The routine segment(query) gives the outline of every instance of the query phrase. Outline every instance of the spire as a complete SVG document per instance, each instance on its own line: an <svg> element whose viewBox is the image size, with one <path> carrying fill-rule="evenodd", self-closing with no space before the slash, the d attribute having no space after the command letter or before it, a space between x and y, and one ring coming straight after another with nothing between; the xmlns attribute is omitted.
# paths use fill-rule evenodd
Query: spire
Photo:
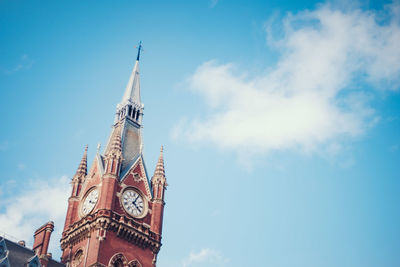
<svg viewBox="0 0 400 267"><path fill-rule="evenodd" d="M95 153L100 154L101 145L102 144L98 143L97 148L97 152Z"/></svg>
<svg viewBox="0 0 400 267"><path fill-rule="evenodd" d="M106 156L113 156L115 155L120 157L122 154L121 136L119 132L120 131L118 128L117 130L112 141L109 151L107 151Z"/></svg>
<svg viewBox="0 0 400 267"><path fill-rule="evenodd" d="M124 105L128 103L137 104L135 105L141 106L140 91L140 82L139 69L139 65L140 53L142 48L142 44L140 41L138 48L138 52L135 64L126 87L124 95L120 104Z"/></svg>
<svg viewBox="0 0 400 267"><path fill-rule="evenodd" d="M142 49L142 43L140 40L139 44L137 57L137 61L139 61L141 49Z"/></svg>
<svg viewBox="0 0 400 267"><path fill-rule="evenodd" d="M161 146L159 158L157 163L153 177L153 179L160 177L165 178L164 160L163 157L163 146Z"/></svg>
<svg viewBox="0 0 400 267"><path fill-rule="evenodd" d="M162 230L162 225L164 205L165 205L164 199L164 195L167 185L165 175L164 163L163 154L163 147L161 146L159 159L158 160L154 174L151 181L152 187L152 194L153 200L152 198L153 205L152 209L151 230L152 231L161 236Z"/></svg>
<svg viewBox="0 0 400 267"><path fill-rule="evenodd" d="M106 155L111 149L115 134L114 131L118 130L121 140L123 140L121 147L122 153L122 162L121 168L122 172L126 171L133 163L135 158L142 153L142 145L141 134L144 106L141 102L140 95L139 61L142 48L142 43L140 42L138 47L138 51L136 59L136 62L130 77L121 102L117 105L113 128L113 132L106 147Z"/></svg>
<svg viewBox="0 0 400 267"><path fill-rule="evenodd" d="M122 130L119 128L114 129L116 130L111 141L111 143L105 155L106 159L106 163L105 172L107 174L111 174L117 176L119 175L120 171L121 163L123 159L122 153L121 136L120 131Z"/></svg>
<svg viewBox="0 0 400 267"><path fill-rule="evenodd" d="M86 176L87 172L87 155L88 145L86 145L85 150L83 156L79 165L76 173L75 176L76 177Z"/></svg>

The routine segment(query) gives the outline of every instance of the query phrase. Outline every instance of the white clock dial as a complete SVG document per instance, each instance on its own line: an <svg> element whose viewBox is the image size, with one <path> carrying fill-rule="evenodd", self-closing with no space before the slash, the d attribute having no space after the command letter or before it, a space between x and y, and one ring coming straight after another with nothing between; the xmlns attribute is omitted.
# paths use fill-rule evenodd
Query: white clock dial
<svg viewBox="0 0 400 267"><path fill-rule="evenodd" d="M96 189L94 189L86 196L82 205L82 209L81 210L83 215L86 215L92 211L96 204L98 199L98 190Z"/></svg>
<svg viewBox="0 0 400 267"><path fill-rule="evenodd" d="M144 201L142 197L137 191L130 189L126 190L125 190L122 196L122 204L126 212L130 214L131 216L135 217L139 217L143 214L145 209L145 205Z"/></svg>

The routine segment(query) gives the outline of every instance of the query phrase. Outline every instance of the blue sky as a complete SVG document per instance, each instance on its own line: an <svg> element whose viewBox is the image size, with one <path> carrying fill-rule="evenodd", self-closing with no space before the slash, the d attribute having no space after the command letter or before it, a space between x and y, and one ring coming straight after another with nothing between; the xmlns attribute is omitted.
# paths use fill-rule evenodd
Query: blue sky
<svg viewBox="0 0 400 267"><path fill-rule="evenodd" d="M15 238L32 242L32 231L50 219L57 223L51 246L53 254L59 256L58 242L70 190L69 181L77 168L85 145L89 144L89 163L93 158L98 143L105 144L111 128L116 105L121 99L136 56L135 45L142 39L145 48L140 62L142 99L145 104L144 129L145 158L149 173L153 173L160 146L165 145L165 163L168 183L162 248L159 257L159 267L232 266L317 267L400 266L400 115L400 3L385 1L367 1L363 3L299 1L213 1L38 1L0 1L0 118L2 122L0 137L0 230Z"/></svg>

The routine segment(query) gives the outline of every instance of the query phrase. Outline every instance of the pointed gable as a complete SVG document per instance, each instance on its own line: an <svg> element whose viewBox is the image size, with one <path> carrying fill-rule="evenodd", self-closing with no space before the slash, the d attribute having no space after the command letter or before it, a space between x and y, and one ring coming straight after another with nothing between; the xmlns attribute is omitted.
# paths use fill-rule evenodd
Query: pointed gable
<svg viewBox="0 0 400 267"><path fill-rule="evenodd" d="M142 157L138 157L137 159L128 171L122 178L121 176L121 183L122 181L125 185L132 186L133 186L139 189L144 193L146 193L146 196L151 200L152 196L150 184L146 169L144 165L144 162Z"/></svg>

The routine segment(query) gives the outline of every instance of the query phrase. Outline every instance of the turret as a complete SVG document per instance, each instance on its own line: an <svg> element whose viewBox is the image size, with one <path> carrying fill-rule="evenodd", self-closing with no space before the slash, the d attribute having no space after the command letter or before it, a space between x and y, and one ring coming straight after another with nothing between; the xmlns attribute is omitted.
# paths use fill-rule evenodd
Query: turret
<svg viewBox="0 0 400 267"><path fill-rule="evenodd" d="M78 196L80 192L81 188L81 186L87 174L87 154L88 146L86 145L84 153L80 163L76 172L71 181L73 188L71 196Z"/></svg>
<svg viewBox="0 0 400 267"><path fill-rule="evenodd" d="M114 206L115 198L114 198L116 187L118 183L122 160L123 160L122 154L120 129L116 128L112 139L111 144L105 154L105 170L104 174L102 178L102 182L100 198L99 205L98 204L99 209L112 209Z"/></svg>
<svg viewBox="0 0 400 267"><path fill-rule="evenodd" d="M105 175L110 174L108 175L118 176L120 172L120 169L123 158L122 158L121 137L120 133L120 129L116 129L114 133L113 139L111 145L105 155Z"/></svg>
<svg viewBox="0 0 400 267"><path fill-rule="evenodd" d="M163 146L160 150L160 155L156 166L154 174L151 180L153 197L152 221L151 222L151 230L161 236L162 230L163 212L165 203L164 200L164 193L167 185L166 181L164 165L163 152Z"/></svg>
<svg viewBox="0 0 400 267"><path fill-rule="evenodd" d="M68 200L68 206L66 219L65 221L64 230L68 228L75 220L77 216L77 208L79 204L79 199L78 197L81 190L82 184L84 181L87 174L87 154L88 146L86 145L84 153L77 170L71 181L72 186L72 190L70 198Z"/></svg>

